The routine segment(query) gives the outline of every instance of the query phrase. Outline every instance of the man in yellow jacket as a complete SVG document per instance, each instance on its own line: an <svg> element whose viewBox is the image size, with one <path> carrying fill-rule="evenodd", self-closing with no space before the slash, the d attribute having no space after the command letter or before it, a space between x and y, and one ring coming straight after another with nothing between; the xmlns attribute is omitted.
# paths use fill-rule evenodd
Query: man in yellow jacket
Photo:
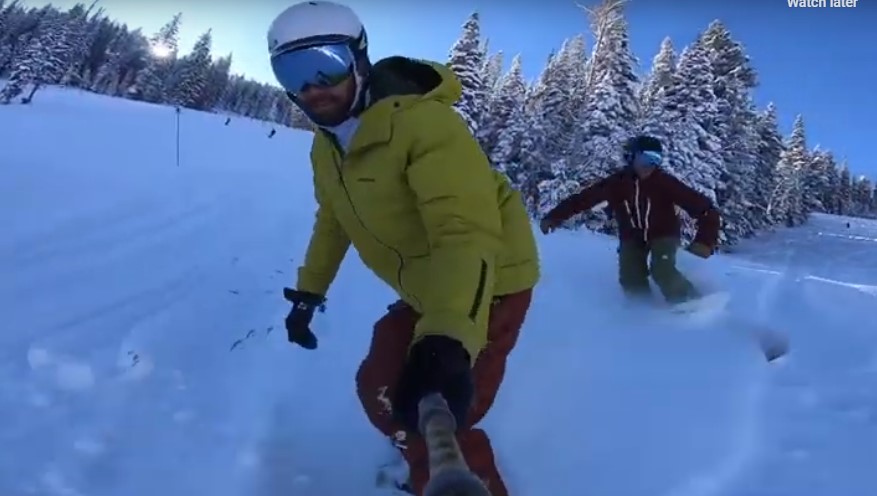
<svg viewBox="0 0 877 496"><path fill-rule="evenodd" d="M315 308L321 305L350 246L354 247L364 264L401 297L375 325L372 344L356 376L358 395L371 422L399 445L411 469L411 490L420 495L429 476L424 443L417 433L417 403L426 393L441 392L458 421L460 445L472 470L487 482L493 496L508 494L495 466L489 441L482 430L472 428L489 410L504 375L506 359L515 344L539 276L538 254L531 225L519 194L511 188L504 176L493 170L481 148L452 106L461 96L461 84L446 66L394 56L371 64L368 58L366 33L358 17L347 7L324 0L291 5L273 21L268 36L273 72L289 96L317 126L311 153L317 209L314 229L295 289L284 290L293 307L285 323L290 341L312 350L318 341L309 328Z"/></svg>

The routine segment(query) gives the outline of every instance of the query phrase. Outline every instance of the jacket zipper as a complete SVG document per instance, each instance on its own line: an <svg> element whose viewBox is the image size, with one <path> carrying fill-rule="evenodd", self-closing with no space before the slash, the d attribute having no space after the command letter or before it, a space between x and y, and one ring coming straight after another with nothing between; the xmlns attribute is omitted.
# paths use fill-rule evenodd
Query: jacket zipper
<svg viewBox="0 0 877 496"><path fill-rule="evenodd" d="M482 259L481 262L478 282L473 300L473 303L469 313L469 317L472 322L475 322L483 299L486 283L487 271L488 267L486 261Z"/></svg>
<svg viewBox="0 0 877 496"><path fill-rule="evenodd" d="M395 254L398 259L397 279L402 292L416 300L422 310L422 305L416 295L411 294L405 289L402 278L402 274L404 266L404 258L399 251L383 241L370 230L365 224L358 212L343 177L342 165L335 158L333 153L333 162L336 168L342 188L344 191L355 217L363 229L371 235L376 242ZM345 152L339 141L333 134L322 131L332 144L335 149L343 160L345 156Z"/></svg>

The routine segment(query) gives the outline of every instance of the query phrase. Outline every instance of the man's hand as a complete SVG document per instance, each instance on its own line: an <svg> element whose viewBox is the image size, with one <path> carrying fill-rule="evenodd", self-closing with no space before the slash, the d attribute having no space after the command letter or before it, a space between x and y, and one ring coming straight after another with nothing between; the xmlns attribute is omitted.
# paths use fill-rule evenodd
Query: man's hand
<svg viewBox="0 0 877 496"><path fill-rule="evenodd" d="M540 229L543 234L548 234L556 229L561 223L561 222L548 218L544 218L540 223Z"/></svg>
<svg viewBox="0 0 877 496"><path fill-rule="evenodd" d="M284 297L293 304L292 308L285 320L285 326L287 330L289 342L297 344L305 349L312 350L317 348L317 338L312 332L309 327L314 313L317 308L324 304L325 300L322 296L307 292L294 290L290 288L284 288Z"/></svg>
<svg viewBox="0 0 877 496"><path fill-rule="evenodd" d="M473 401L474 387L469 354L459 341L445 336L426 335L411 348L407 362L400 377L392 403L394 416L411 431L417 432L419 416L418 408L420 400L428 394L436 392L442 395L455 418L458 429L465 429L468 412Z"/></svg>
<svg viewBox="0 0 877 496"><path fill-rule="evenodd" d="M699 257L706 259L712 255L714 250L708 246L701 243L692 243L686 247L686 251L687 251Z"/></svg>

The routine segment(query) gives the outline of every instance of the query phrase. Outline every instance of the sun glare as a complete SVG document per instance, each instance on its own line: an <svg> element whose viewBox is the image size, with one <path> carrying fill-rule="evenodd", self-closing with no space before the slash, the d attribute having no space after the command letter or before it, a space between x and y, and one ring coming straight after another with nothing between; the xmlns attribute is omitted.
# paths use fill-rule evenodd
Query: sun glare
<svg viewBox="0 0 877 496"><path fill-rule="evenodd" d="M156 43L151 46L151 51L154 56L158 58L166 58L170 56L172 52L172 48L167 45L162 43Z"/></svg>

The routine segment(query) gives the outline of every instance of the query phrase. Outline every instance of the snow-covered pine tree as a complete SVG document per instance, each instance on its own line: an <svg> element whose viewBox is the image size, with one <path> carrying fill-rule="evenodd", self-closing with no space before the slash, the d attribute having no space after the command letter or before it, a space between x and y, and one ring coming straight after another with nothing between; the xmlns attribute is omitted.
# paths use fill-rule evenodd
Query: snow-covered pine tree
<svg viewBox="0 0 877 496"><path fill-rule="evenodd" d="M777 214L778 204L782 203L782 193L784 189L780 180L776 175L777 167L784 149L783 139L778 127L776 106L770 102L767 107L758 117L756 124L756 129L758 136L758 144L753 179L754 184L752 204L759 215L754 215L756 228L765 229L779 222L780 218Z"/></svg>
<svg viewBox="0 0 877 496"><path fill-rule="evenodd" d="M838 203L837 194L840 182L840 176L832 155L829 151L822 149L817 146L810 153L811 161L810 165L814 172L818 171L821 178L821 184L815 185L817 189L815 192L819 205L821 211L834 214L838 213Z"/></svg>
<svg viewBox="0 0 877 496"><path fill-rule="evenodd" d="M550 164L550 169L552 178L538 183L538 193L535 198L536 202L531 208L534 210L534 217L540 218L547 214L549 211L566 198L580 191L581 187L578 181L568 175L572 169L565 163L563 158ZM578 218L586 212L566 221L563 227L570 228L574 228L582 223Z"/></svg>
<svg viewBox="0 0 877 496"><path fill-rule="evenodd" d="M484 150L489 154L490 148L495 145L496 137L496 127L504 124L494 115L494 107L498 94L500 81L503 67L503 51L485 57L484 64L481 70L481 75L485 90L485 95L481 120L476 137ZM486 40L482 46L483 53L487 54L487 48L488 44Z"/></svg>
<svg viewBox="0 0 877 496"><path fill-rule="evenodd" d="M65 29L64 44L66 45L65 56L66 72L58 82L65 86L79 87L83 85L81 69L85 61L88 50L95 33L90 30L89 14L92 7L87 9L84 4L77 4L64 15L65 23Z"/></svg>
<svg viewBox="0 0 877 496"><path fill-rule="evenodd" d="M507 176L513 186L517 187L524 183L525 172L522 166L522 146L524 138L528 131L525 127L528 121L522 105L509 108L506 124L498 133L496 141L489 156L494 167Z"/></svg>
<svg viewBox="0 0 877 496"><path fill-rule="evenodd" d="M586 99L586 90L585 86L588 57L585 38L583 33L564 40L558 56L563 59L562 63L565 67L565 71L569 78L567 112L572 122L569 123L567 131L571 134L583 112Z"/></svg>
<svg viewBox="0 0 877 496"><path fill-rule="evenodd" d="M495 89L498 81L503 72L504 62L504 52L500 50L492 54L488 54L485 58L484 64L482 70L482 78L486 92L489 94ZM482 52L486 54L488 52Z"/></svg>
<svg viewBox="0 0 877 496"><path fill-rule="evenodd" d="M853 183L851 189L851 197L853 208L853 214L857 216L864 217L869 216L873 209L872 203L873 195L873 186L871 181L865 176L859 176Z"/></svg>
<svg viewBox="0 0 877 496"><path fill-rule="evenodd" d="M719 179L724 173L719 140L714 131L718 108L713 90L713 77L707 52L700 43L696 42L682 50L672 85L663 92L661 113L652 113L652 117L646 124L646 132L661 138L667 148L665 155L665 165L682 181L705 195L716 205L716 191L719 186ZM688 216L681 212L684 220L684 234L689 240L694 232L694 226ZM724 234L719 241L724 242Z"/></svg>
<svg viewBox="0 0 877 496"><path fill-rule="evenodd" d="M462 30L462 34L450 49L448 65L458 77L463 87L463 94L454 107L464 119L473 135L477 135L481 123L487 95L482 73L485 57L482 51L479 16L477 12L473 12L464 24Z"/></svg>
<svg viewBox="0 0 877 496"><path fill-rule="evenodd" d="M585 98L581 105L587 105L587 101L592 95L594 86L603 79L603 73L606 69L607 58L605 52L613 50L605 45L610 32L614 29L618 22L623 21L624 15L624 10L627 0L601 0L600 4L593 8L579 5L586 13L588 17L592 35L594 40L591 53L584 70L584 80L582 84L582 92Z"/></svg>
<svg viewBox="0 0 877 496"><path fill-rule="evenodd" d="M70 69L66 75L63 84L91 90L101 67L108 59L111 44L121 31L120 27L106 17L103 9L98 9L85 21L84 34L84 52L73 61Z"/></svg>
<svg viewBox="0 0 877 496"><path fill-rule="evenodd" d="M653 59L651 70L641 87L639 95L640 99L640 115L643 120L648 116L659 97L661 93L673 83L673 76L677 63L677 54L673 45L672 41L669 37L665 37L662 41L659 51Z"/></svg>
<svg viewBox="0 0 877 496"><path fill-rule="evenodd" d="M0 77L7 77L14 68L15 64L25 57L24 50L33 42L43 21L60 13L49 4L41 8L32 8L26 11L16 1L4 8L4 14L6 35L0 42Z"/></svg>
<svg viewBox="0 0 877 496"><path fill-rule="evenodd" d="M579 35L564 40L559 51L551 61L552 70L546 73L546 83L550 85L544 93L543 106L544 118L550 130L549 139L550 147L547 151L549 155L558 158L567 158L579 145L577 132L585 111L584 76L586 71L587 57L583 35ZM567 160L559 163L571 166L573 161Z"/></svg>
<svg viewBox="0 0 877 496"><path fill-rule="evenodd" d="M602 177L618 167L622 161L621 153L624 142L635 133L639 111L638 89L639 79L635 71L638 63L629 46L627 22L620 16L606 33L600 55L603 59L600 63L602 67L601 78L593 87L593 93L585 108L577 135L577 161L587 161L588 166L583 168L584 162L573 166L577 168L576 176L581 181L590 181L597 177Z"/></svg>
<svg viewBox="0 0 877 496"><path fill-rule="evenodd" d="M843 163L840 168L840 177L838 193L839 209L839 214L844 215L850 215L854 212L852 189L852 175L847 164Z"/></svg>
<svg viewBox="0 0 877 496"><path fill-rule="evenodd" d="M823 151L819 146L808 152L808 161L803 177L805 193L804 198L804 207L806 212L825 212L829 209L823 200L828 192L832 181L832 167Z"/></svg>
<svg viewBox="0 0 877 496"><path fill-rule="evenodd" d="M782 185L782 196L785 200L785 209L783 221L789 227L800 225L806 221L808 212L805 207L805 175L809 166L810 159L806 142L806 135L803 117L798 115L793 124L792 132L788 139L777 168L777 173Z"/></svg>
<svg viewBox="0 0 877 496"><path fill-rule="evenodd" d="M622 151L624 143L635 134L639 115L638 78L635 72L638 62L629 48L627 23L620 16L605 36L601 56L605 58L601 63L603 67L601 80L592 87L593 92L585 107L580 126L576 133L576 144L571 155L571 176L581 184L589 184L608 175L623 164ZM608 220L602 209L582 217L590 228L606 233Z"/></svg>
<svg viewBox="0 0 877 496"><path fill-rule="evenodd" d="M564 129L572 122L568 105L568 94L570 75L562 57L558 54L552 54L537 80L529 89L525 103L528 113L538 119L542 128L546 134L543 143L544 149L539 152L553 162L564 156L568 151L560 140Z"/></svg>
<svg viewBox="0 0 877 496"><path fill-rule="evenodd" d="M724 24L714 20L696 42L703 46L709 58L713 77L713 87L718 109L714 130L720 141L724 169L717 194L718 202L724 215L724 231L727 237L726 243L730 245L755 233L755 224L750 217L754 185L752 181L754 164L758 146L758 139L755 127L757 115L750 92L757 82L757 76L742 45L733 39Z"/></svg>
<svg viewBox="0 0 877 496"><path fill-rule="evenodd" d="M181 20L181 13L178 13L151 38L149 44L151 53L147 60L146 67L138 73L133 86L128 89L129 96L136 99L156 103L166 102L173 68L177 60L179 31Z"/></svg>
<svg viewBox="0 0 877 496"><path fill-rule="evenodd" d="M29 94L20 99L22 103L29 103L35 94L42 86L59 82L66 71L67 66L66 59L69 49L66 41L67 31L64 18L56 13L43 17L37 34L31 37L31 41L9 76L8 82L0 92L0 103L7 104L14 98L22 94L26 89L30 89Z"/></svg>
<svg viewBox="0 0 877 496"><path fill-rule="evenodd" d="M176 105L201 110L208 110L200 105L204 99L204 93L206 89L212 61L211 56L212 30L208 30L199 37L191 52L180 60L177 65L177 75L175 79L175 85L169 89L170 101Z"/></svg>
<svg viewBox="0 0 877 496"><path fill-rule="evenodd" d="M4 40L7 34L7 30L9 18L10 10L8 5L6 5L6 0L0 0L0 40ZM16 0L13 3L13 4L18 1Z"/></svg>
<svg viewBox="0 0 877 496"><path fill-rule="evenodd" d="M552 179L555 175L551 169L553 164L546 152L546 144L549 134L543 119L542 115L525 111L522 119L523 133L520 143L519 161L516 165L518 172L515 176L519 178L515 185L522 195L531 215L537 215L537 206L540 201L540 192L539 185L542 181Z"/></svg>
<svg viewBox="0 0 877 496"><path fill-rule="evenodd" d="M724 165L716 194L718 204L723 214L723 231L726 237L725 245L734 245L741 239L753 235L757 229L752 214L752 208L755 195L754 173L758 156L759 138L757 127L757 116L749 91L743 85L742 80L735 78L733 74L724 77L722 98L717 98L717 117L714 128L721 144L720 153Z"/></svg>
<svg viewBox="0 0 877 496"><path fill-rule="evenodd" d="M520 56L515 56L512 61L509 71L501 76L496 84L496 88L491 99L489 111L484 117L478 138L486 154L492 157L500 139L503 130L509 127L516 127L520 124L512 120L522 118L523 107L527 89L523 74L522 65ZM510 139L507 135L505 139Z"/></svg>
<svg viewBox="0 0 877 496"><path fill-rule="evenodd" d="M730 76L739 81L744 88L751 89L757 86L758 79L757 74L742 44L734 40L726 26L720 20L714 20L700 36L699 40L706 49L711 61L711 65L715 76L717 79L715 92L718 99L724 96L723 78Z"/></svg>
<svg viewBox="0 0 877 496"><path fill-rule="evenodd" d="M134 82L136 76L145 66L150 57L148 40L143 36L139 29L132 32L123 27L109 44L105 62L98 69L91 87L93 91L113 96L122 96L128 94L128 89Z"/></svg>
<svg viewBox="0 0 877 496"><path fill-rule="evenodd" d="M231 53L212 62L209 67L204 91L201 94L201 98L197 105L200 108L211 110L216 108L229 82L232 59Z"/></svg>

